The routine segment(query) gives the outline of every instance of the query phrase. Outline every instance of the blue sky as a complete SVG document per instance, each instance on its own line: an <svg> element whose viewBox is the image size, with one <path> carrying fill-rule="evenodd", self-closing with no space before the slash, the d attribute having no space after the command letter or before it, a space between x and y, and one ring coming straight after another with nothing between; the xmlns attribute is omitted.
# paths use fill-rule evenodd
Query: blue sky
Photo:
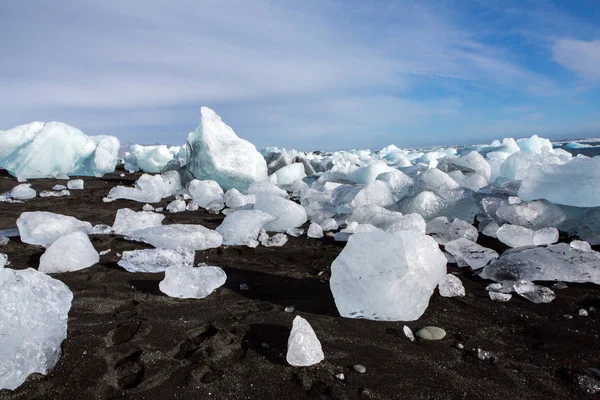
<svg viewBox="0 0 600 400"><path fill-rule="evenodd" d="M489 142L496 138L538 135L555 138L600 136L600 8L598 1L460 0L452 1L248 0L60 0L0 1L0 130L36 120L68 122L89 134L113 134L124 142L181 144L198 123L200 105L212 107L237 133L260 148L271 145L304 150L326 150L362 147L377 148L392 143L402 147Z"/></svg>

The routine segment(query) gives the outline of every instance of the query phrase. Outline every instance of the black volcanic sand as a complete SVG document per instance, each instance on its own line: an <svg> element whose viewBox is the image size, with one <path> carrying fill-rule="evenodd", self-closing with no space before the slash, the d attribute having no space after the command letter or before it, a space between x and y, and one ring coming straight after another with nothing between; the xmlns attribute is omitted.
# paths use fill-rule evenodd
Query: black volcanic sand
<svg viewBox="0 0 600 400"><path fill-rule="evenodd" d="M569 284L567 289L556 290L557 297L551 304L533 304L517 296L507 303L491 302L485 290L487 283L465 269L448 266L463 281L468 296L461 298L442 298L435 292L426 313L417 321L405 323L414 331L428 324L444 328L448 333L444 341L411 343L402 333L404 323L346 319L338 315L328 284L330 265L344 246L329 239L320 240L290 237L286 246L274 248L223 247L196 253L196 261L221 266L229 276L225 285L203 300L185 300L166 297L157 287L164 274L131 274L117 266L117 252L148 247L116 235L91 235L96 250L112 249L97 265L81 271L52 275L69 286L74 295L62 357L49 376L34 374L16 391L0 391L0 399L107 399L124 397L138 399L300 399L304 398L365 399L497 399L600 398L583 392L577 385L577 376L586 368L600 368L600 332L597 312L580 318L577 310L593 306L600 311L600 287L590 284ZM133 184L139 173L120 177L120 171L101 179L85 177L86 189L62 198L37 198L22 204L0 203L0 229L15 227L15 221L23 211L43 210L69 215L95 223L112 224L118 208L142 209L143 204L124 200L107 203L102 201L112 186ZM287 337L295 314L308 319L321 341L326 358L320 365L304 368L289 367L285 360ZM36 268L44 248L25 244L14 238L0 251L8 254L11 268ZM198 211L166 215L164 223L194 223L215 229L224 217ZM0 177L0 193L8 191L18 183L4 172ZM32 180L32 186L39 192L64 181ZM492 360L482 361L476 357L478 348L494 353ZM361 363L368 369L363 375L353 372L352 365ZM285 306L296 306L296 313L284 312ZM347 378L341 382L333 376L343 372ZM503 249L499 243L488 241L485 245ZM240 284L248 284L249 290L240 290Z"/></svg>

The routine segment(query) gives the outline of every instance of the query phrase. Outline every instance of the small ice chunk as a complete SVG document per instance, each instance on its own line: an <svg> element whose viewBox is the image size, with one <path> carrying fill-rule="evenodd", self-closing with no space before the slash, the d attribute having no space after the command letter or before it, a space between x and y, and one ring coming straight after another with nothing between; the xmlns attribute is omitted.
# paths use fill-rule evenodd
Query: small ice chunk
<svg viewBox="0 0 600 400"><path fill-rule="evenodd" d="M325 231L331 231L336 230L339 228L338 224L335 219L331 218L329 218L325 220L320 224L324 232Z"/></svg>
<svg viewBox="0 0 600 400"><path fill-rule="evenodd" d="M534 246L541 246L556 243L559 238L559 231L555 228L551 227L549 228L543 228L535 231L534 238Z"/></svg>
<svg viewBox="0 0 600 400"><path fill-rule="evenodd" d="M321 362L325 357L320 342L310 324L302 317L296 315L288 341L286 360L290 365L299 367L315 365Z"/></svg>
<svg viewBox="0 0 600 400"><path fill-rule="evenodd" d="M513 294L490 291L489 290L488 294L491 300L501 302L505 302L509 301L512 297L512 295Z"/></svg>
<svg viewBox="0 0 600 400"><path fill-rule="evenodd" d="M394 233L380 232L358 233L351 236L346 246L334 261L331 267L330 285L336 305L341 316L349 318L363 318L376 320L407 321L418 319L426 309L433 291L446 274L446 259L433 238L410 231L400 231Z"/></svg>
<svg viewBox="0 0 600 400"><path fill-rule="evenodd" d="M517 204L521 204L522 202L520 198L515 196L509 196L508 199L508 203L512 205Z"/></svg>
<svg viewBox="0 0 600 400"><path fill-rule="evenodd" d="M521 226L506 224L501 226L497 232L498 240L507 245L514 248L521 247L530 246L534 246L534 242L535 232L532 230Z"/></svg>
<svg viewBox="0 0 600 400"><path fill-rule="evenodd" d="M149 249L128 251L124 251L118 265L122 267L129 272L136 273L153 273L164 272L167 267L174 266L193 267L195 250L179 248L180 249Z"/></svg>
<svg viewBox="0 0 600 400"><path fill-rule="evenodd" d="M59 197L70 196L70 192L68 190L52 191L45 190L40 193L39 196L43 198L50 197Z"/></svg>
<svg viewBox="0 0 600 400"><path fill-rule="evenodd" d="M84 188L84 181L81 179L72 179L74 180L69 180L67 183L67 188L70 190L83 190Z"/></svg>
<svg viewBox="0 0 600 400"><path fill-rule="evenodd" d="M570 248L571 247L578 250L586 252L592 251L591 245L586 241L577 240L573 240L570 244Z"/></svg>
<svg viewBox="0 0 600 400"><path fill-rule="evenodd" d="M204 208L213 201L218 200L222 200L224 194L223 190L216 181L212 180L200 180L194 179L188 184L188 189L193 199L193 202Z"/></svg>
<svg viewBox="0 0 600 400"><path fill-rule="evenodd" d="M485 227L482 232L483 235L490 237L497 238L497 233L500 228L500 226L494 221L490 221Z"/></svg>
<svg viewBox="0 0 600 400"><path fill-rule="evenodd" d="M279 247L285 245L286 242L287 244L288 239L286 234L280 233L278 233L265 240L261 241L261 244L266 247Z"/></svg>
<svg viewBox="0 0 600 400"><path fill-rule="evenodd" d="M197 211L199 208L198 204L197 204L192 201L193 202L188 203L186 207L186 211L192 211L190 212Z"/></svg>
<svg viewBox="0 0 600 400"><path fill-rule="evenodd" d="M168 266L165 270L165 277L159 284L159 288L162 292L171 297L184 298L193 298L200 299L205 298L210 295L213 291L225 284L227 277L226 273L219 267L201 264L197 267L193 267L181 265L174 265Z"/></svg>
<svg viewBox="0 0 600 400"><path fill-rule="evenodd" d="M148 211L136 212L128 208L127 208L117 210L117 214L112 228L116 234L126 235L136 230L156 226L161 226L165 217L164 215Z"/></svg>
<svg viewBox="0 0 600 400"><path fill-rule="evenodd" d="M4 268L8 263L8 256L6 254L0 253L0 269Z"/></svg>
<svg viewBox="0 0 600 400"><path fill-rule="evenodd" d="M175 200L173 201L167 205L166 209L171 213L177 213L186 211L186 204L184 200Z"/></svg>
<svg viewBox="0 0 600 400"><path fill-rule="evenodd" d="M52 243L41 257L38 270L47 274L69 272L80 270L91 266L99 262L99 256L86 234L79 231L77 231L61 237Z"/></svg>
<svg viewBox="0 0 600 400"><path fill-rule="evenodd" d="M581 309L578 311L578 315L583 317L587 317L589 315L588 311L584 309Z"/></svg>
<svg viewBox="0 0 600 400"><path fill-rule="evenodd" d="M447 252L456 257L457 264L460 266L465 266L465 264L475 270L485 267L489 262L497 258L498 258L498 253L492 249L486 248L464 238L460 238L452 241L446 244L445 249Z"/></svg>
<svg viewBox="0 0 600 400"><path fill-rule="evenodd" d="M285 231L286 234L293 237L297 237L301 236L304 232L304 230L300 228L290 228Z"/></svg>
<svg viewBox="0 0 600 400"><path fill-rule="evenodd" d="M54 368L61 355L61 344L67 337L67 318L73 297L72 293L65 284L31 268L20 270L0 268L0 336L2 343L0 347L0 389L14 390L24 382L29 374L36 373L46 374Z"/></svg>
<svg viewBox="0 0 600 400"><path fill-rule="evenodd" d="M17 220L17 225L19 229L21 240L25 243L45 246L47 247L60 237L76 231L80 231L86 233L92 232L92 227L90 223L81 221L73 217L41 211L23 212Z"/></svg>
<svg viewBox="0 0 600 400"><path fill-rule="evenodd" d="M32 188L30 184L24 183L14 187L10 193L10 197L14 199L21 200L27 200L35 198L37 196L37 192Z"/></svg>
<svg viewBox="0 0 600 400"><path fill-rule="evenodd" d="M247 245L251 242L257 239L258 235L265 225L274 220L272 216L259 210L238 210L226 216L220 226L215 229L223 236L223 244L228 245Z"/></svg>
<svg viewBox="0 0 600 400"><path fill-rule="evenodd" d="M313 223L311 223L308 229L307 237L312 238L320 238L324 237L323 230L320 225Z"/></svg>
<svg viewBox="0 0 600 400"><path fill-rule="evenodd" d="M63 185L58 185L58 184L54 186L53 186L52 190L59 191L68 189L67 188L67 187Z"/></svg>
<svg viewBox="0 0 600 400"><path fill-rule="evenodd" d="M555 299L555 295L553 291L546 287L534 284L533 282L524 280L518 280L514 285L514 289L516 293L534 303L549 303Z"/></svg>
<svg viewBox="0 0 600 400"><path fill-rule="evenodd" d="M403 332L408 339L412 342L415 342L415 337L412 331L408 326L404 325L403 328Z"/></svg>
<svg viewBox="0 0 600 400"><path fill-rule="evenodd" d="M105 235L109 234L114 231L113 230L111 226L103 224L98 224L93 227L90 233L91 234Z"/></svg>
<svg viewBox="0 0 600 400"><path fill-rule="evenodd" d="M4 245L8 244L9 240L9 238L4 236L0 235L0 246L4 246Z"/></svg>
<svg viewBox="0 0 600 400"><path fill-rule="evenodd" d="M442 297L465 297L465 289L462 283L459 278L451 274L446 274L444 278L440 282L438 285L439 292Z"/></svg>
<svg viewBox="0 0 600 400"><path fill-rule="evenodd" d="M217 232L204 227L200 225L184 224L173 224L171 225L157 226L135 230L128 235L128 239L145 242L150 244L157 248L177 249L178 247L187 248L199 251L221 246L223 240L221 235Z"/></svg>
<svg viewBox="0 0 600 400"><path fill-rule="evenodd" d="M225 206L224 202L221 200L215 200L206 205L206 210L210 213L214 214L218 214Z"/></svg>
<svg viewBox="0 0 600 400"><path fill-rule="evenodd" d="M479 234L477 229L470 224L455 217L451 224L446 217L441 216L433 219L427 223L425 232L436 240L439 244L444 245L453 240L461 238L465 238L473 242L476 242Z"/></svg>
<svg viewBox="0 0 600 400"><path fill-rule="evenodd" d="M307 215L305 209L300 205L290 200L285 199L278 196L270 195L257 195L254 207L256 209L271 215L276 218L265 226L266 231L284 232L289 229L299 227L307 221Z"/></svg>
<svg viewBox="0 0 600 400"><path fill-rule="evenodd" d="M152 205L148 204L145 204L142 208L143 211L154 211L155 209Z"/></svg>
<svg viewBox="0 0 600 400"><path fill-rule="evenodd" d="M272 183L268 181L258 181L252 183L249 187L246 192L249 195L269 194L278 196L286 199L289 197L287 191L281 189Z"/></svg>
<svg viewBox="0 0 600 400"><path fill-rule="evenodd" d="M103 256L109 254L111 251L111 249L109 249L99 252L99 256Z"/></svg>
<svg viewBox="0 0 600 400"><path fill-rule="evenodd" d="M253 204L255 201L255 195L244 195L234 188L233 188L224 193L223 198L224 203L227 207L236 209L243 207L248 204Z"/></svg>
<svg viewBox="0 0 600 400"><path fill-rule="evenodd" d="M288 186L293 184L296 180L301 180L306 177L305 168L303 163L292 163L281 168L274 172L277 178L277 184L281 186Z"/></svg>

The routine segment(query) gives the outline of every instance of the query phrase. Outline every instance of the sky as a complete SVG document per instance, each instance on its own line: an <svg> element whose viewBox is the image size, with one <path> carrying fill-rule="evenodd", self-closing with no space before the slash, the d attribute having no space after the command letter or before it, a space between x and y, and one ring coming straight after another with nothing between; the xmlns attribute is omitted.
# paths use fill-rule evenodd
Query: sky
<svg viewBox="0 0 600 400"><path fill-rule="evenodd" d="M491 0L404 1L400 0L126 0L27 0L0 2L0 131L33 121L63 121L91 135L106 134L118 136L121 142L182 144L199 123L201 105L213 108L238 135L260 147L275 146L308 151L359 148L377 149L392 143L400 147L485 143L505 137L527 137L533 135L556 138L600 137L600 6L597 1Z"/></svg>

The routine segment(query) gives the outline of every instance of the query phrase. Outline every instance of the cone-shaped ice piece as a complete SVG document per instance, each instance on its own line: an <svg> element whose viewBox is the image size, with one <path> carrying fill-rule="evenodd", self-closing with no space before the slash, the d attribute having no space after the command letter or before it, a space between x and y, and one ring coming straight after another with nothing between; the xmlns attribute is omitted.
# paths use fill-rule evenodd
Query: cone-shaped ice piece
<svg viewBox="0 0 600 400"><path fill-rule="evenodd" d="M303 317L296 316L293 322L293 326L288 341L288 345L286 359L289 364L293 366L309 366L317 364L324 359L324 354L322 350L321 344L309 323Z"/></svg>

